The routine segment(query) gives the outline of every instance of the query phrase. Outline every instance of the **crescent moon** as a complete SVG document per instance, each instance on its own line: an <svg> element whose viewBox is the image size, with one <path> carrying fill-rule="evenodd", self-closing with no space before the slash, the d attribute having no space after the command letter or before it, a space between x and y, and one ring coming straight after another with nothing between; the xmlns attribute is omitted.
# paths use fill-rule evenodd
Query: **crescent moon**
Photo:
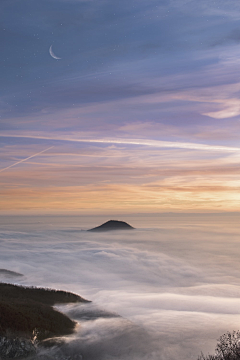
<svg viewBox="0 0 240 360"><path fill-rule="evenodd" d="M56 56L53 51L52 48L52 44L49 49L49 54L50 52L51 57L58 60L58 59L62 59L61 58Z"/></svg>

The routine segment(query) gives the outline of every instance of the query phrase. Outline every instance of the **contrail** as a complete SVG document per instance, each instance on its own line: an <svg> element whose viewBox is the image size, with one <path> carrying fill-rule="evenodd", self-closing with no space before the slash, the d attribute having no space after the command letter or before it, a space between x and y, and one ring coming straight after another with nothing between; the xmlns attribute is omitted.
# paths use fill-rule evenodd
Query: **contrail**
<svg viewBox="0 0 240 360"><path fill-rule="evenodd" d="M5 168L1 169L0 168L0 172L2 172L18 164L26 161L43 153L49 150L55 146L52 146L40 152L30 156L15 163Z"/></svg>
<svg viewBox="0 0 240 360"><path fill-rule="evenodd" d="M25 138L46 140L53 141L60 141L88 143L95 143L129 145L137 145L150 147L161 148L171 148L191 150L207 151L222 152L240 152L240 147L232 147L221 145L210 145L198 143L191 143L177 142L156 140L140 139L113 138L98 138L94 139L86 138L79 138L68 136L61 137L57 136L51 137L43 135L20 135L4 134L0 134L0 137Z"/></svg>

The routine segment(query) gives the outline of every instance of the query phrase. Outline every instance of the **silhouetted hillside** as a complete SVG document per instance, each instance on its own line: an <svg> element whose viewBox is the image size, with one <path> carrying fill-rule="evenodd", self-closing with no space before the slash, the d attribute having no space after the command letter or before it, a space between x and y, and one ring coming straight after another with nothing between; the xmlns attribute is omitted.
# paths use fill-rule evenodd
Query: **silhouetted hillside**
<svg viewBox="0 0 240 360"><path fill-rule="evenodd" d="M42 340L49 337L63 335L72 333L76 323L67 317L67 316L52 308L52 305L59 303L82 302L86 302L88 301L79 296L68 292L39 288L29 288L10 284L0 283L0 336L23 336L29 339L36 335L38 340Z"/></svg>
<svg viewBox="0 0 240 360"><path fill-rule="evenodd" d="M114 220L110 220L105 223L99 226L89 230L87 231L94 231L99 232L117 230L129 230L134 229L133 227L125 222L121 221Z"/></svg>
<svg viewBox="0 0 240 360"><path fill-rule="evenodd" d="M30 301L30 300L38 302L45 304L52 305L59 303L82 302L89 302L78 295L69 292L58 290L43 288L27 287L10 284L4 283L0 283L0 300L5 300L9 299L18 301Z"/></svg>

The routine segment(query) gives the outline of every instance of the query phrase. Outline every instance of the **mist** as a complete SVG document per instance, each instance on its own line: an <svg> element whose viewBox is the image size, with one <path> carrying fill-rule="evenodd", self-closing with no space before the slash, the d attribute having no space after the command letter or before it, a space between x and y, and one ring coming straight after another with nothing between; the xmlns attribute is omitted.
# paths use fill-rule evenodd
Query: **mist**
<svg viewBox="0 0 240 360"><path fill-rule="evenodd" d="M240 264L239 233L238 216L233 214L205 215L162 214L158 216L121 216L121 220L127 221L137 229L130 231L120 231L104 233L89 233L86 229L99 225L109 218L76 216L55 216L2 217L0 236L1 251L0 256L0 281L33 286L41 286L71 291L93 302L89 304L71 304L57 307L78 322L75 334L58 340L65 343L59 348L42 350L44 354L61 357L67 354L77 359L102 360L115 359L126 360L130 359L175 360L196 359L202 350L205 354L214 351L216 341L225 331L239 330L240 318Z"/></svg>

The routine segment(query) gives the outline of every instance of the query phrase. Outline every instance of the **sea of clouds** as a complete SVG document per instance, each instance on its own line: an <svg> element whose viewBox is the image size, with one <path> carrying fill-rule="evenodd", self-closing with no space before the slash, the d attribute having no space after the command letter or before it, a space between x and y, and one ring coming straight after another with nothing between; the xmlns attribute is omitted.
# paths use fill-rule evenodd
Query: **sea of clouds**
<svg viewBox="0 0 240 360"><path fill-rule="evenodd" d="M65 338L65 345L62 351L73 356L78 353L79 359L92 360L109 360L113 359L128 360L179 360L196 359L200 352L213 352L218 338L225 332L240 329L240 256L238 215L206 215L177 215L169 214L156 217L133 217L128 220L137 229L130 231L120 231L104 233L93 233L82 230L100 224L103 219L78 217L2 217L0 224L0 268L23 274L23 277L15 276L0 270L0 281L27 285L42 286L72 291L93 302L85 305L79 304L59 305L58 308L79 322L75 334ZM48 350L48 355L57 349Z"/></svg>

